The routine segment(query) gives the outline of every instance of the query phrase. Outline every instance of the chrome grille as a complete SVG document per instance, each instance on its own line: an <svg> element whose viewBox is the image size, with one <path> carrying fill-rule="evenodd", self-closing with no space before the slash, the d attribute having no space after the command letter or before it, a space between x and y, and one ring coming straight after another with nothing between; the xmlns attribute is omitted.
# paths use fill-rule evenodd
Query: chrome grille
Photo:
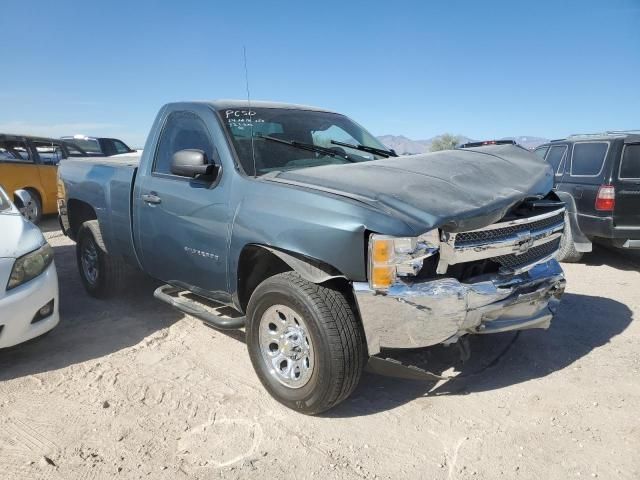
<svg viewBox="0 0 640 480"><path fill-rule="evenodd" d="M477 230L453 233L443 232L440 247L440 256L436 272L444 275L450 265L472 262L479 260L490 259L502 266L501 270L522 271L532 268L535 264L548 258L558 249L560 240L564 227L564 207L537 215L499 222Z"/></svg>
<svg viewBox="0 0 640 480"><path fill-rule="evenodd" d="M551 255L559 248L560 238L552 241L532 248L523 254L512 254L495 257L492 260L498 263L503 267L510 269L518 269L526 265L528 265Z"/></svg>
<svg viewBox="0 0 640 480"><path fill-rule="evenodd" d="M564 213L561 212L556 215L528 223L507 226L499 228L473 231L458 233L455 239L455 246L461 246L471 244L504 240L518 233L527 231L532 232L545 229L564 222Z"/></svg>

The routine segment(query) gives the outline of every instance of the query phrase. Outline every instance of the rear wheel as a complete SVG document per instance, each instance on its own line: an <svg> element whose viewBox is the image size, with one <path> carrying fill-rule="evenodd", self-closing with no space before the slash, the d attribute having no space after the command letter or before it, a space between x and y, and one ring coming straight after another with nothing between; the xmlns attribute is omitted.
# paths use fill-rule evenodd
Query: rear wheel
<svg viewBox="0 0 640 480"><path fill-rule="evenodd" d="M557 257L558 262L573 263L580 261L584 253L576 250L575 244L573 237L570 220L565 212L565 227L561 239Z"/></svg>
<svg viewBox="0 0 640 480"><path fill-rule="evenodd" d="M260 284L251 297L247 310L247 344L252 363L259 378L265 387L274 398L288 407L305 414L316 414L329 409L346 399L353 391L358 383L367 358L366 344L362 327L353 312L344 294L336 289L308 282L294 272L285 272L269 278Z"/></svg>
<svg viewBox="0 0 640 480"><path fill-rule="evenodd" d="M82 223L77 235L76 254L79 272L84 286L88 293L97 298L107 298L117 293L122 288L125 278L126 264L119 258L110 255L106 252L97 219Z"/></svg>

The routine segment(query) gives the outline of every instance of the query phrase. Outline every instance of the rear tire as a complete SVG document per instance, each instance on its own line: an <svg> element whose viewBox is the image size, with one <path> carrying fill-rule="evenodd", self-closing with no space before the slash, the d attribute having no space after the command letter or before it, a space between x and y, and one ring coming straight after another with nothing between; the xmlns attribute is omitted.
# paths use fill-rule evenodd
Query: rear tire
<svg viewBox="0 0 640 480"><path fill-rule="evenodd" d="M301 413L312 415L328 410L346 399L357 386L367 359L367 350L363 328L350 306L344 294L339 290L307 281L295 272L285 272L266 279L253 292L247 308L247 345L253 366L262 384L275 399L286 406Z"/></svg>
<svg viewBox="0 0 640 480"><path fill-rule="evenodd" d="M566 263L574 263L580 261L584 253L576 250L572 232L570 220L565 212L565 227L561 239L557 257L558 261Z"/></svg>
<svg viewBox="0 0 640 480"><path fill-rule="evenodd" d="M76 253L78 268L82 282L87 292L92 296L98 298L107 298L116 294L121 290L125 280L126 265L122 259L109 255L106 251L100 230L99 224L97 220L83 222L77 234Z"/></svg>

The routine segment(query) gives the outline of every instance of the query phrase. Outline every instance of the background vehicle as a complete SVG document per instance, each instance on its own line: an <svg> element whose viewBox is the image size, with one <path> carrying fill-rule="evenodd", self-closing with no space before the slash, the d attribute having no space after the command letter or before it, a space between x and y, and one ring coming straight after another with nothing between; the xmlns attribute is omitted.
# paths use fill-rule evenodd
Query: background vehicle
<svg viewBox="0 0 640 480"><path fill-rule="evenodd" d="M53 251L38 228L22 216L18 208L12 204L4 190L0 187L0 274L0 348L9 347L41 335L55 327L59 321L58 304L58 283L56 270L53 259ZM29 193L20 189L16 194L16 203L22 208L31 202Z"/></svg>
<svg viewBox="0 0 640 480"><path fill-rule="evenodd" d="M80 135L60 137L66 142L74 145L85 152L87 152L83 155L72 155L75 156L111 156L136 152L137 151L132 149L121 140L112 138L92 137Z"/></svg>
<svg viewBox="0 0 640 480"><path fill-rule="evenodd" d="M36 224L43 214L56 213L56 167L61 160L73 155L81 156L86 154L81 149L57 139L6 134L0 134L0 186L11 195L17 190L24 189L30 192L33 200L33 207L29 211L29 219Z"/></svg>
<svg viewBox="0 0 640 480"><path fill-rule="evenodd" d="M155 291L158 298L221 329L247 327L247 345L254 368L266 389L281 403L308 415L326 410L350 396L368 359L374 365L385 360L375 356L384 348L414 348L454 342L466 334L548 327L566 281L554 257L564 225L564 208L551 191L553 180L550 166L530 153L511 144L450 151L397 158L360 126L345 116L316 108L261 102L222 101L207 103L184 102L166 105L158 114L140 159L133 155L112 159L70 159L60 168L60 215L64 233L75 240L80 275L88 293L105 298L123 286L129 264L168 284Z"/></svg>
<svg viewBox="0 0 640 480"><path fill-rule="evenodd" d="M555 172L555 192L567 205L568 226L562 241L559 260L569 262L578 261L584 253L592 251L592 242L601 242L620 248L640 248L640 131L625 132L608 132L600 134L573 135L561 140L555 140L536 149L535 153L549 162Z"/></svg>

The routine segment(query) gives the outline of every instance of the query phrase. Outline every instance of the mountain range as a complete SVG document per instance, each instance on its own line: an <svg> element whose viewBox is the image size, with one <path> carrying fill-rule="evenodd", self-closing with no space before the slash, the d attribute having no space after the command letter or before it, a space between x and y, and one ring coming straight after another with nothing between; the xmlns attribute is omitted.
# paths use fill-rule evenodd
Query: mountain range
<svg viewBox="0 0 640 480"><path fill-rule="evenodd" d="M377 137L386 147L394 149L399 154L414 154L425 153L431 151L431 146L434 140L438 139L441 136L437 136L423 140L413 140L402 135L382 135ZM515 140L519 144L528 149L533 149L539 145L549 141L545 138L530 136L518 136L516 137L503 137L499 139ZM456 135L461 143L477 141L469 137L462 135Z"/></svg>

